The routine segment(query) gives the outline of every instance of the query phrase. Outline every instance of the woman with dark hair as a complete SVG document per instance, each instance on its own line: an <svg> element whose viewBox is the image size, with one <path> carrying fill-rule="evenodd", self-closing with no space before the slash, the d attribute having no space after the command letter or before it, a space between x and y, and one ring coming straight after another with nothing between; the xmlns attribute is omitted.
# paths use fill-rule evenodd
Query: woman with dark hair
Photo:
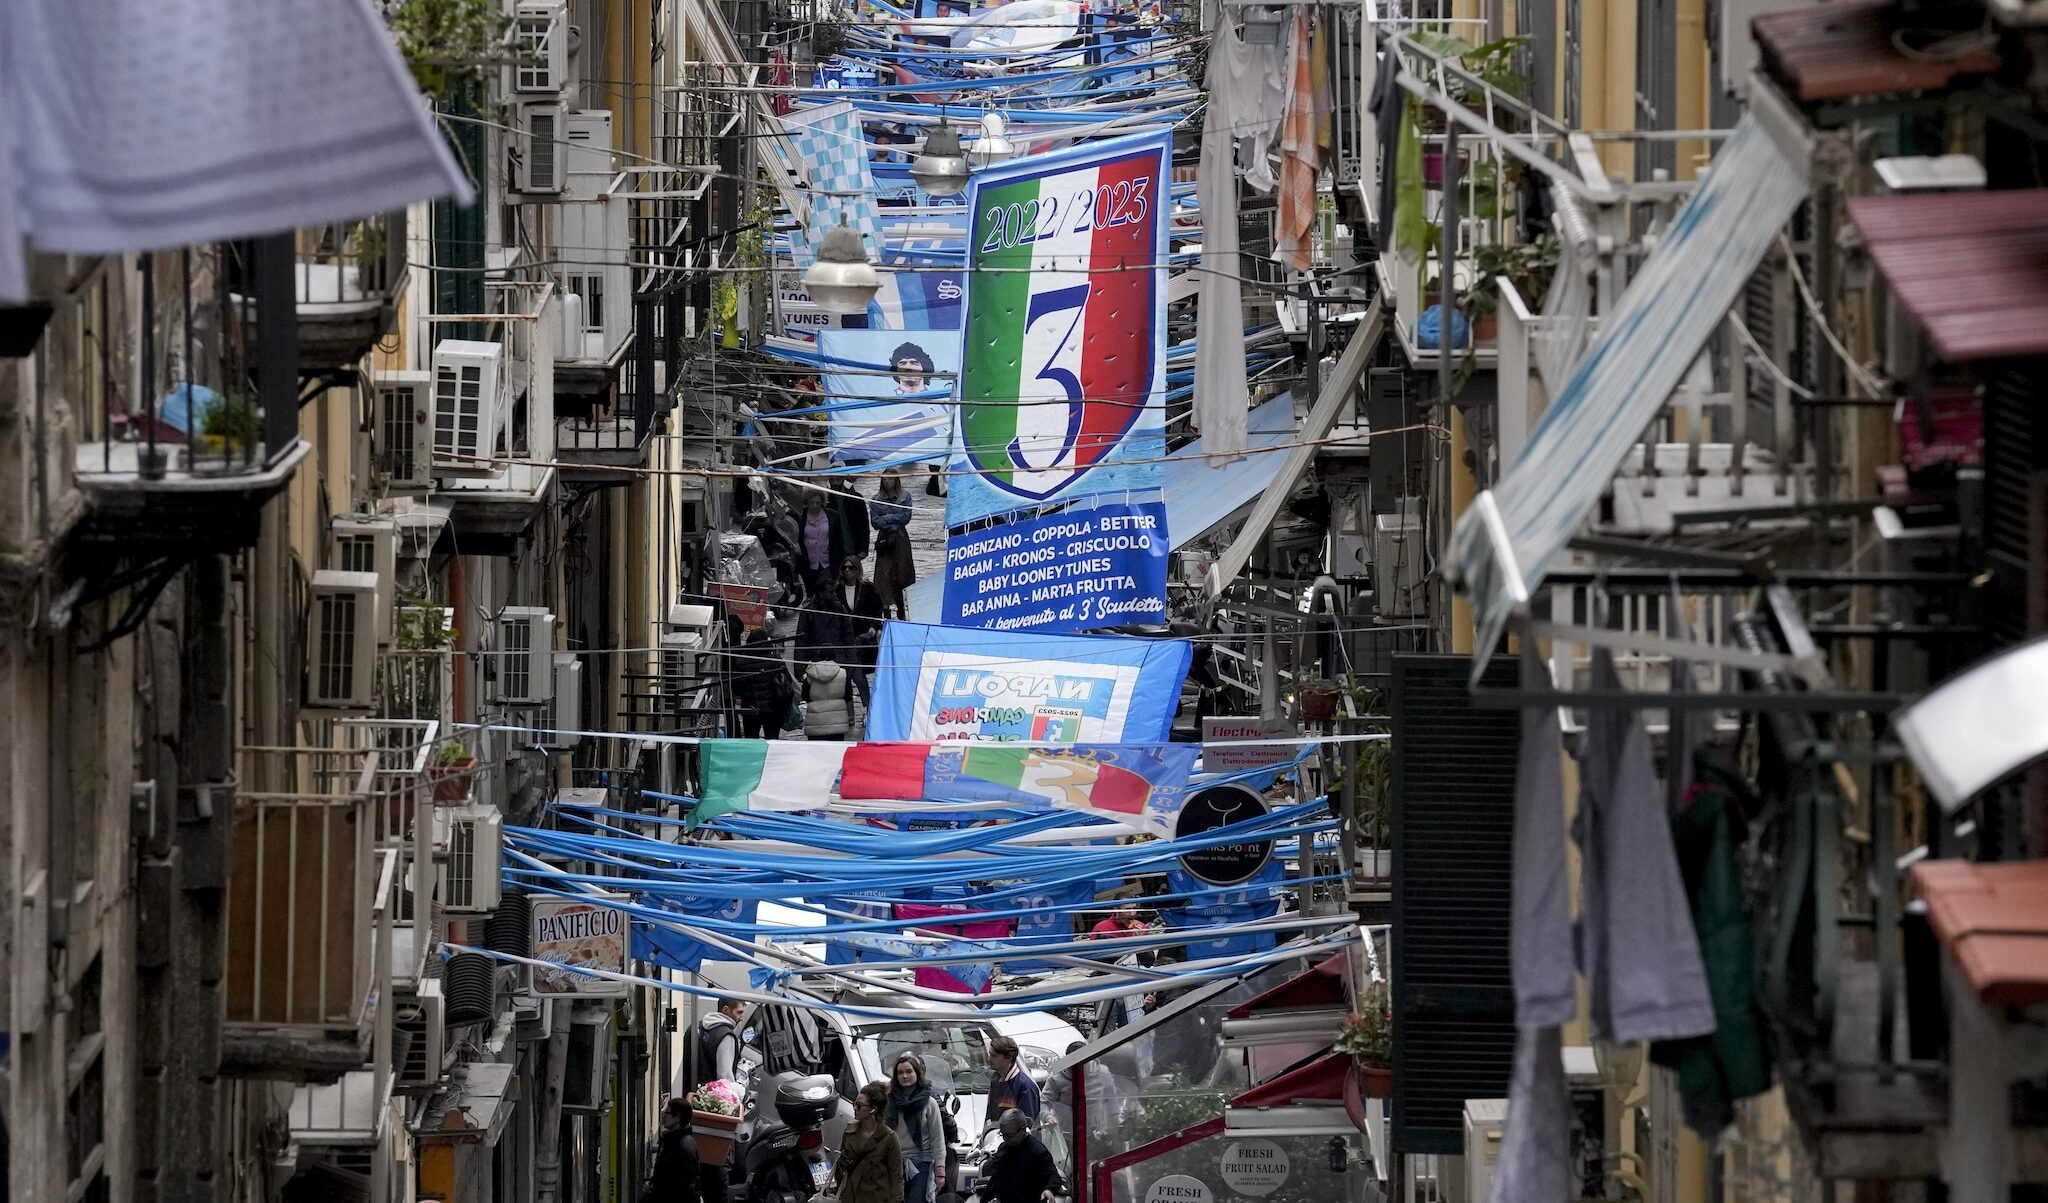
<svg viewBox="0 0 2048 1203"><path fill-rule="evenodd" d="M918 344L906 341L898 346L891 356L891 366L898 396L925 392L931 388L930 376L936 372L935 365L927 352ZM931 469L925 492L932 496L944 496L944 487L940 469L936 466Z"/></svg>
<svg viewBox="0 0 2048 1203"><path fill-rule="evenodd" d="M886 1118L905 1154L907 1187L903 1203L933 1203L936 1167L942 1164L946 1150L941 1109L931 1089L922 1059L908 1050L898 1054L893 1064Z"/></svg>
<svg viewBox="0 0 2048 1203"><path fill-rule="evenodd" d="M839 1161L834 1171L835 1192L841 1203L904 1203L904 1153L895 1133L883 1120L890 1092L887 1082L875 1081L860 1088L854 1100L854 1122L842 1136Z"/></svg>
<svg viewBox="0 0 2048 1203"><path fill-rule="evenodd" d="M912 502L896 471L884 472L877 494L869 502L870 516L875 532L876 563L874 585L886 610L898 617L904 617L903 591L916 581L916 574L907 528L913 512Z"/></svg>

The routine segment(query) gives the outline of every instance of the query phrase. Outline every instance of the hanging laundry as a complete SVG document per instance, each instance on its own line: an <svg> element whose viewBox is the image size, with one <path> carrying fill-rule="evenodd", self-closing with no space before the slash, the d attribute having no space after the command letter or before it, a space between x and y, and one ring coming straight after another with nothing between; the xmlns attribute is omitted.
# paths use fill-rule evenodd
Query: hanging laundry
<svg viewBox="0 0 2048 1203"><path fill-rule="evenodd" d="M1313 263L1312 232L1317 205L1317 178L1320 165L1316 141L1310 17L1305 9L1296 9L1289 39L1290 84L1288 104L1281 128L1281 166L1275 236L1274 259L1298 271L1306 271Z"/></svg>
<svg viewBox="0 0 2048 1203"><path fill-rule="evenodd" d="M1278 48L1246 44L1229 20L1215 20L1205 84L1210 90L1197 176L1197 194L1202 220L1202 260L1198 291L1193 420L1208 453L1236 457L1246 447L1249 394L1245 365L1236 162L1256 163L1268 190L1273 183L1264 162L1286 105ZM1224 16L1212 7L1211 17ZM1234 145L1241 134L1243 147Z"/></svg>
<svg viewBox="0 0 2048 1203"><path fill-rule="evenodd" d="M1408 97L1398 120L1398 148L1395 164L1395 193L1393 209L1393 246L1403 259L1412 262L1422 259L1433 236L1433 229L1427 217L1421 136L1418 130L1421 103L1417 98Z"/></svg>
<svg viewBox="0 0 2048 1203"><path fill-rule="evenodd" d="M24 295L19 237L24 232L45 252L85 254L117 253L269 234L403 209L413 202L450 196L470 204L472 192L370 0L213 0L203 5L146 0L10 0L0 6L0 193L0 300Z"/></svg>

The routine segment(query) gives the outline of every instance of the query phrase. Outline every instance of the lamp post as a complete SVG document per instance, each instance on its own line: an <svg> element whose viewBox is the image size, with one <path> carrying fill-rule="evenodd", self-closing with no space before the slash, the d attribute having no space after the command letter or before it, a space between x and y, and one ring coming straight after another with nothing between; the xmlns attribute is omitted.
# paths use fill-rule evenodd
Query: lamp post
<svg viewBox="0 0 2048 1203"><path fill-rule="evenodd" d="M943 123L928 136L921 151L910 168L910 175L922 190L933 196L944 197L957 195L967 186L969 167L958 133Z"/></svg>
<svg viewBox="0 0 2048 1203"><path fill-rule="evenodd" d="M864 315L880 288L880 278L868 257L860 234L851 229L843 212L839 225L828 231L822 242L817 259L802 277L803 285L821 309L839 315Z"/></svg>

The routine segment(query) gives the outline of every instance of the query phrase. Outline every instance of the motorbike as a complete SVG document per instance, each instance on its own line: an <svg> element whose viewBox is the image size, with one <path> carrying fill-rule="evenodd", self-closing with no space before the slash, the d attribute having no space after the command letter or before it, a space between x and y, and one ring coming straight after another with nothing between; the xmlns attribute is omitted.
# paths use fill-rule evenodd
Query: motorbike
<svg viewBox="0 0 2048 1203"><path fill-rule="evenodd" d="M823 1128L826 1118L836 1112L841 1101L830 1075L779 1075L772 1088L773 1120L761 1116L735 1160L743 1180L728 1187L728 1203L804 1203L829 1188L834 1164L825 1143Z"/></svg>

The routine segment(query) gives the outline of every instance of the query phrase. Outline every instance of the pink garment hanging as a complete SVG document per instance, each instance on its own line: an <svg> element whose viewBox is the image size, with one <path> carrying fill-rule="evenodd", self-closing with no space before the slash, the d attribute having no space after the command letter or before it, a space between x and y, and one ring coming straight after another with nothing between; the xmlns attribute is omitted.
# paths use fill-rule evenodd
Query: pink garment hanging
<svg viewBox="0 0 2048 1203"><path fill-rule="evenodd" d="M1309 18L1305 10L1296 10L1290 37L1288 106L1281 126L1281 162L1274 258L1296 270L1306 271L1313 263L1312 228L1317 206L1316 186L1319 167Z"/></svg>

